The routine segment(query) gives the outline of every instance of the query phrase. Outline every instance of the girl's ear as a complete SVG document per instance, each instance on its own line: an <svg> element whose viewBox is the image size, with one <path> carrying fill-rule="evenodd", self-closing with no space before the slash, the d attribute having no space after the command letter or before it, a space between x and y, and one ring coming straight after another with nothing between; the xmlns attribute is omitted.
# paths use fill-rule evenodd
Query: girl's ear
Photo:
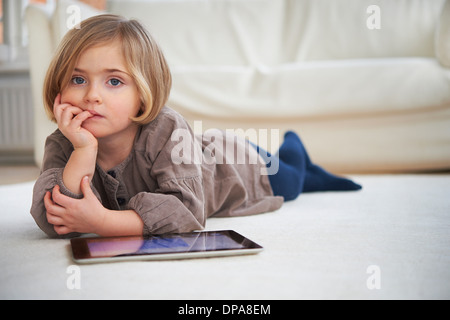
<svg viewBox="0 0 450 320"><path fill-rule="evenodd" d="M141 100L141 106L140 104L139 110L136 116L137 117L141 116L144 112L145 108L144 104Z"/></svg>

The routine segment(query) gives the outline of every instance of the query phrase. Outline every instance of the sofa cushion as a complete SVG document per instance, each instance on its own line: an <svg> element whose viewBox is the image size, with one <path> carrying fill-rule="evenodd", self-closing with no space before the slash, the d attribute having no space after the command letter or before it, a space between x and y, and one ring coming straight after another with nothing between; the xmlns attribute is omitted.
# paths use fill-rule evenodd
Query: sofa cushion
<svg viewBox="0 0 450 320"><path fill-rule="evenodd" d="M374 0L346 0L345 5L333 0L296 0L206 1L200 0L178 1L168 1L160 0L146 1L132 0L128 1L108 0L108 9L112 12L138 19L146 25L161 45L171 66L200 65L265 65L274 66L289 63L318 60L371 58L413 56L428 57L434 56L434 39L436 23L439 17L442 0L414 0L408 1ZM371 27L373 22L379 23L379 29Z"/></svg>
<svg viewBox="0 0 450 320"><path fill-rule="evenodd" d="M439 65L435 59L423 58L392 58L390 59L369 59L324 61L290 64L276 67L208 66L176 67L172 69L174 79L170 102L175 107L208 117L227 118L235 118L237 114L242 119L252 120L256 118L325 117L398 113L446 106L450 105L450 92L448 88L450 77L450 72Z"/></svg>
<svg viewBox="0 0 450 320"><path fill-rule="evenodd" d="M433 44L436 22L439 16L440 4L443 0L416 0L412 1L372 0L346 0L344 5L339 1L329 0L325 1L307 0L285 0L286 7L284 19L283 35L285 39L284 51L280 53L284 62L341 59L380 58L387 57L409 57L413 56L428 57L434 56Z"/></svg>
<svg viewBox="0 0 450 320"><path fill-rule="evenodd" d="M150 1L131 0L127 1L113 0L108 2L108 10L114 13L137 19L145 25L163 48L166 58L171 66L182 65L246 65L252 63L278 63L278 51L274 45L279 46L278 34L282 31L276 25L282 17L282 1L263 0L241 1L206 1L200 0L178 1L166 1L162 0Z"/></svg>

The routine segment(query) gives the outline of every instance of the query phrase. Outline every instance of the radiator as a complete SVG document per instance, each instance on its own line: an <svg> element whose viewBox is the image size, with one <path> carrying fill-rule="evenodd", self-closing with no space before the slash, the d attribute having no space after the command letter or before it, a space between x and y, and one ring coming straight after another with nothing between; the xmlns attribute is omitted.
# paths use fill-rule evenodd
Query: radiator
<svg viewBox="0 0 450 320"><path fill-rule="evenodd" d="M21 74L11 73L13 74L0 75L0 160L4 161L6 159L12 161L27 158L32 158L33 150L33 113L30 80L28 74Z"/></svg>

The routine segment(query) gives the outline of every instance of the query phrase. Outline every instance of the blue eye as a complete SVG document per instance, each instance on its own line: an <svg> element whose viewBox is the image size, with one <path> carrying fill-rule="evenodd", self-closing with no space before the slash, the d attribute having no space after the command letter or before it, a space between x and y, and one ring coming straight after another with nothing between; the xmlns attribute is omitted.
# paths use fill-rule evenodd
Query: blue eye
<svg viewBox="0 0 450 320"><path fill-rule="evenodd" d="M118 86L123 83L119 80L115 78L113 78L109 80L108 83L113 86Z"/></svg>
<svg viewBox="0 0 450 320"><path fill-rule="evenodd" d="M81 77L80 77L76 76L78 77L73 77L72 79L72 83L78 85L84 84L85 82L85 80Z"/></svg>

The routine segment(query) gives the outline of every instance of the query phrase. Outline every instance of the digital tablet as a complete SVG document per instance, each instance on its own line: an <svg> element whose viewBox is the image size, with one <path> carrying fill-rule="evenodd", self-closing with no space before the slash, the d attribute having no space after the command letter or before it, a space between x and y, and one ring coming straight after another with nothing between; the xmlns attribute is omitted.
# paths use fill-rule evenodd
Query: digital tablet
<svg viewBox="0 0 450 320"><path fill-rule="evenodd" d="M179 259L252 254L258 253L264 249L261 246L236 232L231 230L222 230L220 231L210 231L145 236L109 237L95 237L77 238L71 239L71 247L74 261L78 263L86 263L109 262L128 260L156 260Z"/></svg>

